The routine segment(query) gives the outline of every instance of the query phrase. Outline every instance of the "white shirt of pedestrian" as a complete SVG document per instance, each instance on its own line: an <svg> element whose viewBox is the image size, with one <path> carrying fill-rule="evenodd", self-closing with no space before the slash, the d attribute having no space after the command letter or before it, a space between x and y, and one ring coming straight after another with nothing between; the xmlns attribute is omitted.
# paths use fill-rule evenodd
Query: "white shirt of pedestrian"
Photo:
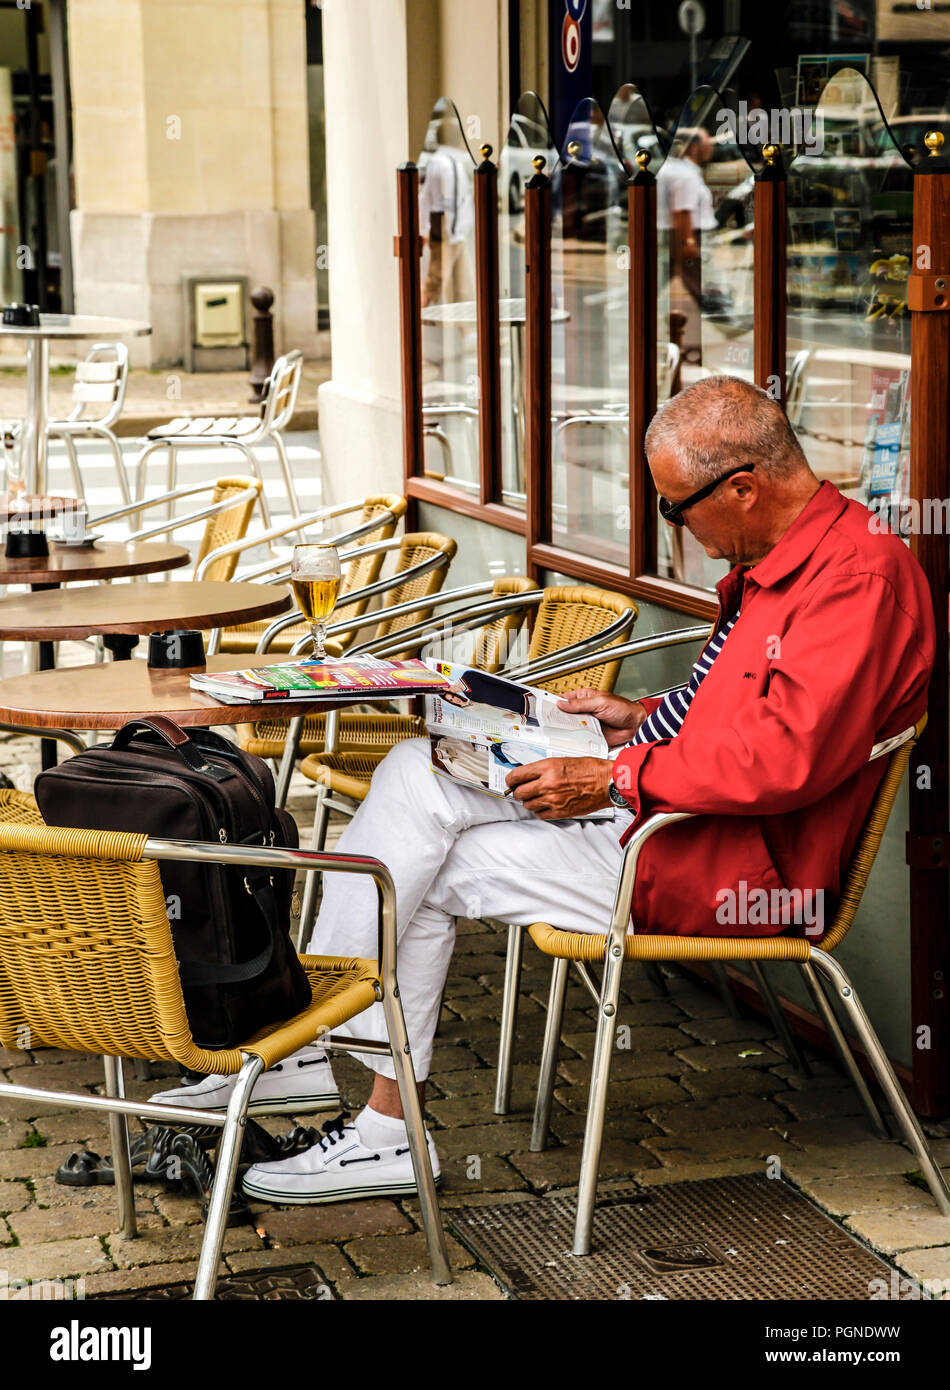
<svg viewBox="0 0 950 1390"><path fill-rule="evenodd" d="M428 236L431 215L442 213L444 220L444 238L454 245L466 240L474 228L474 207L471 160L462 152L445 145L438 145L425 167L425 176L419 197L421 235Z"/></svg>
<svg viewBox="0 0 950 1390"><path fill-rule="evenodd" d="M689 213L693 230L709 230L717 226L712 195L707 185L701 167L692 159L668 157L657 175L658 203L658 227L669 230L675 214L685 212Z"/></svg>

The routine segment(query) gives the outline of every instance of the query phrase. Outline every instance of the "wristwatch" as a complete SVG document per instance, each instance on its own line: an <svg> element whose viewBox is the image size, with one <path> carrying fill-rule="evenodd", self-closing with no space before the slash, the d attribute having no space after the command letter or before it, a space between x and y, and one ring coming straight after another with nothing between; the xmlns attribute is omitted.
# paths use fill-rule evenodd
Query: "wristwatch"
<svg viewBox="0 0 950 1390"><path fill-rule="evenodd" d="M630 803L618 789L614 783L612 777L608 780L608 795L611 802L614 806L620 809L629 811L631 808Z"/></svg>

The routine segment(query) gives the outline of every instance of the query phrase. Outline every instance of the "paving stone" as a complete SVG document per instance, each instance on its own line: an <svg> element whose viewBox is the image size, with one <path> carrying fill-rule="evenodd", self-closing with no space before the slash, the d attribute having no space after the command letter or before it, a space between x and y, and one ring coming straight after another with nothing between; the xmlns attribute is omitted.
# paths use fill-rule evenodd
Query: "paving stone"
<svg viewBox="0 0 950 1390"><path fill-rule="evenodd" d="M56 1169L77 1149L75 1143L34 1148L22 1148L0 1153L0 1178L30 1179L55 1173Z"/></svg>
<svg viewBox="0 0 950 1390"><path fill-rule="evenodd" d="M684 1021L682 1027L685 1032L703 1044L717 1044L753 1038L761 1040L775 1038L775 1031L771 1023L742 1017L737 1019L728 1016L705 1019L693 1019Z"/></svg>
<svg viewBox="0 0 950 1390"><path fill-rule="evenodd" d="M118 1202L113 1202L111 1210L105 1206L85 1207L77 1206L40 1209L35 1206L10 1216L7 1222L23 1247L68 1238L90 1236L108 1236L119 1229ZM136 1206L140 1229L162 1228L162 1219L148 1203L137 1201Z"/></svg>
<svg viewBox="0 0 950 1390"><path fill-rule="evenodd" d="M672 1077L656 1076L620 1081L616 1081L612 1074L609 1092L609 1107L621 1111L640 1110L650 1105L684 1103L689 1101L689 1095ZM589 1081L568 1085L558 1084L555 1088L555 1098L571 1112L585 1112L589 1101L590 1085Z"/></svg>
<svg viewBox="0 0 950 1390"><path fill-rule="evenodd" d="M22 1120L16 1120L4 1121L0 1120L0 1152L8 1151L21 1148L27 1138L32 1133L32 1124Z"/></svg>
<svg viewBox="0 0 950 1390"><path fill-rule="evenodd" d="M155 1200L156 1208L171 1225L195 1225L203 1222L200 1203L194 1193L190 1190L175 1192L160 1191Z"/></svg>
<svg viewBox="0 0 950 1390"><path fill-rule="evenodd" d="M783 1171L792 1181L803 1186L813 1179L867 1176L906 1172L914 1166L913 1156L898 1143L874 1140L840 1146L829 1146L803 1151L781 1141L776 1134L774 1152L781 1160Z"/></svg>
<svg viewBox="0 0 950 1390"><path fill-rule="evenodd" d="M751 1126L691 1133L687 1136L673 1136L645 1139L642 1144L666 1165L677 1167L684 1164L737 1157L765 1157L776 1152L776 1146L781 1142L775 1134L765 1128Z"/></svg>
<svg viewBox="0 0 950 1390"><path fill-rule="evenodd" d="M452 1009L453 1013L463 1020L489 1019L496 1022L500 1019L504 1005L503 995L483 992L479 996L457 997L450 1001L446 1000ZM541 1005L531 997L523 995L519 1000L518 1019L520 1028L524 1020L534 1015L543 1016Z"/></svg>
<svg viewBox="0 0 950 1390"><path fill-rule="evenodd" d="M112 1235L106 1241L113 1263L120 1268L136 1268L141 1266L174 1263L185 1260L198 1260L204 1228L190 1227L166 1227L156 1230L148 1230L134 1240L128 1240L120 1235ZM223 1254L260 1247L260 1240L252 1226L238 1226L225 1231Z"/></svg>
<svg viewBox="0 0 950 1390"><path fill-rule="evenodd" d="M698 1071L685 1069L679 1078L679 1083L684 1090L697 1099L712 1099L716 1097L739 1096L773 1096L784 1103L785 1095L796 1094L787 1091L785 1082L770 1072L747 1066L718 1068L711 1071Z"/></svg>
<svg viewBox="0 0 950 1390"><path fill-rule="evenodd" d="M475 1108L491 1110L496 1082L496 1067L487 1065L441 1073L437 1084L445 1097L470 1096L486 1096L485 1100L476 1100L471 1103ZM512 1068L512 1094L532 1093L537 1084L538 1068L535 1064L516 1062Z"/></svg>
<svg viewBox="0 0 950 1390"><path fill-rule="evenodd" d="M431 1071L435 1076L444 1072L474 1069L480 1066L481 1062L470 1049L460 1044L449 1044L438 1040L433 1052Z"/></svg>
<svg viewBox="0 0 950 1390"><path fill-rule="evenodd" d="M684 1163L668 1168L640 1169L632 1171L631 1176L641 1186L654 1186L677 1182L699 1181L714 1178L761 1172L762 1160L752 1156L737 1157L705 1162Z"/></svg>
<svg viewBox="0 0 950 1390"><path fill-rule="evenodd" d="M512 1167L508 1160L492 1154L471 1156L478 1162L472 1162L469 1155L456 1156L440 1154L442 1179L439 1189L440 1196L460 1195L466 1199L473 1198L479 1194L499 1194L509 1191L527 1191L527 1185L522 1175Z"/></svg>
<svg viewBox="0 0 950 1390"><path fill-rule="evenodd" d="M465 1096L428 1102L426 1109L428 1115L440 1125L454 1129L476 1124L503 1123L508 1117L493 1114L493 1094L476 1098ZM536 1090L525 1088L520 1091L512 1090L509 1108L509 1116L533 1114ZM433 1136L438 1144L438 1131ZM557 1104L556 1108L559 1112L563 1108Z"/></svg>
<svg viewBox="0 0 950 1390"><path fill-rule="evenodd" d="M349 1202L285 1208L263 1207L253 1204L256 1227L264 1231L270 1240L284 1246L291 1246L349 1240L355 1237L399 1234L413 1231L413 1223L392 1201L369 1199Z"/></svg>
<svg viewBox="0 0 950 1390"><path fill-rule="evenodd" d="M338 1246L331 1244L312 1243L290 1247L279 1246L269 1249L262 1249L233 1253L227 1257L228 1269L234 1273L273 1268L290 1267L296 1268L316 1266L332 1285L344 1285L358 1277L354 1268Z"/></svg>
<svg viewBox="0 0 950 1390"><path fill-rule="evenodd" d="M547 1149L539 1153L526 1151L510 1155L510 1160L538 1192L555 1187L577 1186L580 1171L581 1145L576 1143ZM598 1172L601 1179L608 1181L612 1178L631 1177L635 1171L642 1171L650 1166L650 1155L635 1143L619 1139L608 1138L603 1142Z"/></svg>
<svg viewBox="0 0 950 1390"><path fill-rule="evenodd" d="M651 1136L660 1137L661 1131L641 1113L621 1109L610 1104L605 1119L604 1132L606 1136L635 1141ZM559 1114L552 1114L550 1130L560 1141L568 1143L580 1142L583 1138L586 1126L586 1114L582 1112L569 1113L563 1112Z"/></svg>
<svg viewBox="0 0 950 1390"><path fill-rule="evenodd" d="M638 1053L630 1051L615 1051L611 1059L610 1074L611 1084L620 1081L655 1076L676 1076L687 1070L687 1064L677 1054L661 1051ZM589 1059L563 1058L558 1069L569 1083L589 1083L591 1063Z"/></svg>
<svg viewBox="0 0 950 1390"><path fill-rule="evenodd" d="M445 997L449 1003L455 998L482 996L485 992L484 987L475 980L460 977L452 979L447 986Z"/></svg>
<svg viewBox="0 0 950 1390"><path fill-rule="evenodd" d="M778 1065L771 1068L772 1073L787 1082L790 1087L800 1091L813 1091L823 1088L841 1088L847 1079L839 1064L814 1056L806 1049L806 1056L812 1073L811 1077L802 1077L795 1067L785 1059Z"/></svg>
<svg viewBox="0 0 950 1390"><path fill-rule="evenodd" d="M503 959L507 951L507 934L483 930L479 932L468 933L457 935L453 965L453 975L456 959L461 966L465 955L480 953L496 953Z"/></svg>
<svg viewBox="0 0 950 1390"><path fill-rule="evenodd" d="M440 1207L444 1214L467 1207L506 1205L524 1202L532 1195L526 1180L521 1178L518 1190L493 1192L446 1192L443 1188L440 1192ZM446 1217L447 1222L452 1218Z"/></svg>
<svg viewBox="0 0 950 1390"><path fill-rule="evenodd" d="M0 1046L0 1070L10 1070L33 1065L33 1060L31 1053L25 1049L7 1049Z"/></svg>
<svg viewBox="0 0 950 1390"><path fill-rule="evenodd" d="M677 1048L677 1055L697 1070L710 1070L722 1068L750 1067L759 1068L774 1066L783 1060L782 1055L770 1049L763 1041L747 1037L722 1044ZM751 1055L744 1057L739 1054L748 1050Z"/></svg>
<svg viewBox="0 0 950 1390"><path fill-rule="evenodd" d="M51 1145L70 1143L81 1148L88 1148L100 1153L105 1153L111 1150L107 1117L97 1115L91 1112L75 1110L67 1113L38 1115L32 1125ZM135 1129L134 1124L131 1130L134 1138Z"/></svg>
<svg viewBox="0 0 950 1390"><path fill-rule="evenodd" d="M387 1237L365 1237L350 1242L344 1246L344 1252L361 1273L367 1275L379 1275L425 1271L429 1269L429 1257L425 1237L421 1231L410 1234ZM471 1254L449 1235L446 1240L450 1266L455 1271L473 1267L476 1263Z"/></svg>
<svg viewBox="0 0 950 1390"><path fill-rule="evenodd" d="M347 1288L346 1297L356 1301L495 1301L504 1299L504 1294L488 1275L465 1269L457 1275L451 1285L440 1287L433 1284L430 1277L423 1273L384 1275L357 1280Z"/></svg>
<svg viewBox="0 0 950 1390"><path fill-rule="evenodd" d="M41 1207L77 1206L86 1208L105 1207L117 1210L117 1199L114 1185L100 1185L85 1187L72 1187L57 1183L52 1175L43 1175L32 1181L36 1203ZM135 1182L136 1202L145 1204L145 1208L154 1210L153 1197L164 1190L161 1185L143 1183L136 1177Z"/></svg>
<svg viewBox="0 0 950 1390"><path fill-rule="evenodd" d="M615 1039L614 1056L619 1057L626 1053L639 1054L663 1050L667 1051L678 1050L689 1045L689 1040L678 1028L657 1026L629 1026L620 1021L614 1031ZM563 1032L563 1041L583 1057L592 1058L595 1045L595 1029L592 1023L586 1030L578 1033ZM618 1033L618 1028L629 1027L629 1033Z"/></svg>
<svg viewBox="0 0 950 1390"><path fill-rule="evenodd" d="M112 1264L98 1239L97 1238L67 1239L28 1246L4 1248L0 1255L8 1280L19 1279L63 1279L96 1273L109 1269Z"/></svg>
<svg viewBox="0 0 950 1390"><path fill-rule="evenodd" d="M933 1209L933 1200L929 1192L907 1181L903 1174L894 1173L875 1176L812 1179L803 1184L803 1190L824 1209L834 1216L842 1217L857 1213L871 1212L881 1213L920 1208Z"/></svg>
<svg viewBox="0 0 950 1390"><path fill-rule="evenodd" d="M647 1111L647 1117L667 1133L674 1135L686 1134L699 1130L714 1130L746 1125L781 1126L786 1123L786 1118L781 1110L771 1102L763 1098L747 1096L690 1101L684 1104L650 1107Z"/></svg>
<svg viewBox="0 0 950 1390"><path fill-rule="evenodd" d="M902 1210L897 1212L861 1212L847 1217L844 1223L847 1228L885 1254L892 1254L904 1250L943 1246L950 1247L950 1217L939 1215L932 1202L928 1208Z"/></svg>
<svg viewBox="0 0 950 1390"><path fill-rule="evenodd" d="M914 1278L932 1295L940 1297L942 1301L950 1301L950 1246L907 1250L895 1256L895 1263L910 1276Z"/></svg>
<svg viewBox="0 0 950 1390"><path fill-rule="evenodd" d="M189 1260L174 1263L146 1265L140 1268L112 1270L99 1274L87 1276L84 1281L84 1291L87 1298L99 1294L128 1291L131 1295L138 1289L193 1282L196 1272L196 1262ZM229 1272L223 1260L219 1267L219 1277Z"/></svg>
<svg viewBox="0 0 950 1390"><path fill-rule="evenodd" d="M785 1122L783 1127L786 1139L802 1148L820 1150L829 1147L841 1147L851 1143L862 1144L875 1137L863 1112L858 1116L833 1116L815 1120Z"/></svg>
<svg viewBox="0 0 950 1390"><path fill-rule="evenodd" d="M669 979L669 996L690 1018L704 1018L731 1017L731 1013L716 990L703 990L687 985L683 980Z"/></svg>
<svg viewBox="0 0 950 1390"><path fill-rule="evenodd" d="M529 1122L521 1118L503 1117L498 1124L478 1124L462 1128L439 1131L435 1139L440 1156L468 1156L503 1155L528 1146L531 1126Z"/></svg>
<svg viewBox="0 0 950 1390"><path fill-rule="evenodd" d="M0 1213L15 1213L31 1205L34 1199L25 1181L21 1182L9 1181L0 1181Z"/></svg>
<svg viewBox="0 0 950 1390"><path fill-rule="evenodd" d="M802 1121L845 1116L863 1115L864 1111L860 1100L854 1087L822 1087L809 1091L784 1090L775 1097L776 1102L791 1113L794 1119Z"/></svg>
<svg viewBox="0 0 950 1390"><path fill-rule="evenodd" d="M10 1078L13 1083L54 1091L83 1091L103 1082L103 1067L102 1058L71 1055L71 1060L54 1063L45 1062L37 1064L28 1070L21 1068Z"/></svg>

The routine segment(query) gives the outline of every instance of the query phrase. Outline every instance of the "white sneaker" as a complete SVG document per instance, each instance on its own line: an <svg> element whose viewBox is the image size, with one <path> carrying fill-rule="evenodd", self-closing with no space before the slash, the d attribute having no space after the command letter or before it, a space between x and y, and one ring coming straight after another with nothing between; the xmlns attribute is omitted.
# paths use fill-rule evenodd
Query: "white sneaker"
<svg viewBox="0 0 950 1390"><path fill-rule="evenodd" d="M371 1148L363 1143L354 1123L344 1123L344 1116L324 1125L325 1137L303 1153L287 1159L251 1165L243 1179L243 1191L247 1196L280 1204L316 1204L362 1197L412 1195L418 1191L407 1141L393 1147ZM434 1177L437 1183L441 1176L438 1156L431 1138L427 1133L428 1150Z"/></svg>
<svg viewBox="0 0 950 1390"><path fill-rule="evenodd" d="M308 1045L260 1075L254 1087L247 1113L252 1116L291 1112L306 1113L340 1103L340 1095L332 1073L329 1056L322 1048ZM157 1093L150 1097L150 1101L188 1108L224 1111L227 1107L238 1076L211 1074L192 1084Z"/></svg>

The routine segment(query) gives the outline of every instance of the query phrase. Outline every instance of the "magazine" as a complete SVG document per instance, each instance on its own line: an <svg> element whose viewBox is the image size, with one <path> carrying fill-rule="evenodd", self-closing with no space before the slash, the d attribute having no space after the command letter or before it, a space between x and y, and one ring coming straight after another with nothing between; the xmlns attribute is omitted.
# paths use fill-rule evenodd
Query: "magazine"
<svg viewBox="0 0 950 1390"><path fill-rule="evenodd" d="M426 696L426 720L432 770L439 775L499 797L509 794L505 778L516 767L552 757L609 757L609 751L598 720L589 714L573 715L557 707L560 696L458 664L429 659L431 668L450 682L448 690ZM594 817L612 817L612 809L594 812Z"/></svg>
<svg viewBox="0 0 950 1390"><path fill-rule="evenodd" d="M231 671L195 673L190 678L191 688L227 704L251 704L293 700L331 700L341 695L360 694L370 698L385 695L394 698L421 694L448 686L448 679L418 660L388 661L365 655L346 660L331 660L320 663L310 660L294 660L268 666Z"/></svg>

